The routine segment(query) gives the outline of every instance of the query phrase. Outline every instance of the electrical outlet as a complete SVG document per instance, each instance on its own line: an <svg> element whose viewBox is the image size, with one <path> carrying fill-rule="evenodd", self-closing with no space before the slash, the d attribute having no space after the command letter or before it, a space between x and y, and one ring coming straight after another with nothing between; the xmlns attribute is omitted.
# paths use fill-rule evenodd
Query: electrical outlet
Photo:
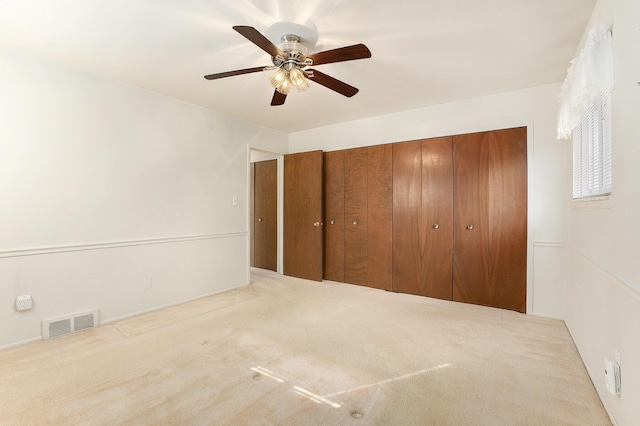
<svg viewBox="0 0 640 426"><path fill-rule="evenodd" d="M144 279L144 289L151 289L152 287L152 278L150 277L148 277Z"/></svg>
<svg viewBox="0 0 640 426"><path fill-rule="evenodd" d="M605 359L604 362L605 384L607 389L611 394L616 395L621 395L621 371L620 364L617 362L609 359Z"/></svg>
<svg viewBox="0 0 640 426"><path fill-rule="evenodd" d="M24 295L20 296L17 296L15 304L17 312L18 311L23 311L28 310L32 308L32 299L30 295Z"/></svg>

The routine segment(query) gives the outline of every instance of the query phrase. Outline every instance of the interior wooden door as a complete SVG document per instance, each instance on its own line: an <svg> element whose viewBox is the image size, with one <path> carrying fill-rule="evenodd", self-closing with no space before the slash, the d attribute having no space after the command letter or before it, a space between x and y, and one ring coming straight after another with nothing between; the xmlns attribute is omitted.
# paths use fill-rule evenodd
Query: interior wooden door
<svg viewBox="0 0 640 426"><path fill-rule="evenodd" d="M454 162L454 300L524 312L526 309L527 198L526 127L454 136L453 150Z"/></svg>
<svg viewBox="0 0 640 426"><path fill-rule="evenodd" d="M393 260L393 291L412 294L421 294L420 285L422 273L420 244L421 240L420 233L421 214L422 156L421 141L416 141L393 143L393 246L392 250Z"/></svg>
<svg viewBox="0 0 640 426"><path fill-rule="evenodd" d="M323 234L322 230L323 168L323 156L321 150L301 153L285 155L284 164L284 199L283 260L284 274L301 278L321 281L323 272Z"/></svg>
<svg viewBox="0 0 640 426"><path fill-rule="evenodd" d="M452 300L452 257L453 231L452 192L453 188L452 151L452 137L444 137L393 144L393 291Z"/></svg>
<svg viewBox="0 0 640 426"><path fill-rule="evenodd" d="M361 285L367 285L368 281L368 248L367 233L368 229L367 198L368 187L367 182L367 167L368 159L367 148L357 148L344 151L345 216L344 277L344 282Z"/></svg>
<svg viewBox="0 0 640 426"><path fill-rule="evenodd" d="M324 279L340 282L344 282L345 254L345 226L344 205L345 197L344 174L344 150L324 153L324 267L323 275Z"/></svg>
<svg viewBox="0 0 640 426"><path fill-rule="evenodd" d="M255 267L277 271L277 160L270 160L254 163L254 209L253 220L254 244L253 263Z"/></svg>
<svg viewBox="0 0 640 426"><path fill-rule="evenodd" d="M422 236L421 245L422 272L421 281L421 294L426 296L449 300L453 299L453 172L452 137L441 137L422 141L422 172L420 232Z"/></svg>
<svg viewBox="0 0 640 426"><path fill-rule="evenodd" d="M393 212L392 153L392 144L372 146L367 148L367 270L368 274L366 286L387 290L392 290L392 246Z"/></svg>
<svg viewBox="0 0 640 426"><path fill-rule="evenodd" d="M250 217L249 221L250 225L250 266L253 267L255 266L255 205L255 163L250 163L250 186L249 207Z"/></svg>

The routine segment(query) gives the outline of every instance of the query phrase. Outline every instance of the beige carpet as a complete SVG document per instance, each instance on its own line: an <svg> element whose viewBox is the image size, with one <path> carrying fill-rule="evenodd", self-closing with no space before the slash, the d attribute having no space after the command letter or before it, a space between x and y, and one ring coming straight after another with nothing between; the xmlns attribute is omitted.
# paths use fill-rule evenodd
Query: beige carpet
<svg viewBox="0 0 640 426"><path fill-rule="evenodd" d="M327 282L315 283L254 269L252 285L64 337L31 344L0 353L0 424L45 424L342 425L606 425L610 424L563 322L511 312Z"/></svg>

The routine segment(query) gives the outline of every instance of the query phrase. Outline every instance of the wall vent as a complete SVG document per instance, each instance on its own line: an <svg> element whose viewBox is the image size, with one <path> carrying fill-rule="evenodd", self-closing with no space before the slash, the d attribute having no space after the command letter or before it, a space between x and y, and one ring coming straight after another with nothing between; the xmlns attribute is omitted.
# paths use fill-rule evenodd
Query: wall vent
<svg viewBox="0 0 640 426"><path fill-rule="evenodd" d="M99 323L99 312L96 308L95 310L75 314L42 321L42 339L48 339L68 334L90 328L96 327Z"/></svg>
<svg viewBox="0 0 640 426"><path fill-rule="evenodd" d="M60 320L48 322L48 338L56 337L62 335L71 333L71 322L69 318Z"/></svg>

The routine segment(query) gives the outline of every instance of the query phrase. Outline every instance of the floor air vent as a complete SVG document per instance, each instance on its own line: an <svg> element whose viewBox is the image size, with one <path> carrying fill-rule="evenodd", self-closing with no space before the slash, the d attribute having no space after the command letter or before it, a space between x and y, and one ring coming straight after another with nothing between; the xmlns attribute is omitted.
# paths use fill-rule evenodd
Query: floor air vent
<svg viewBox="0 0 640 426"><path fill-rule="evenodd" d="M68 334L97 326L99 322L98 309L81 313L42 321L42 335L43 339L48 339Z"/></svg>

